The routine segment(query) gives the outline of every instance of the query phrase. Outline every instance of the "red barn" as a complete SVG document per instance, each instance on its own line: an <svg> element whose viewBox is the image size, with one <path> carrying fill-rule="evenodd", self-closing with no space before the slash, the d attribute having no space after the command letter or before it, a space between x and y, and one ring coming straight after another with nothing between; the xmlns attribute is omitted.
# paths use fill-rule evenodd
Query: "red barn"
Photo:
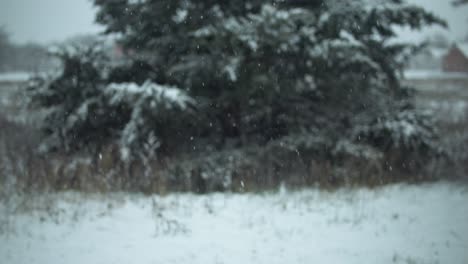
<svg viewBox="0 0 468 264"><path fill-rule="evenodd" d="M442 62L442 70L445 72L451 72L468 73L468 49L467 45L463 45L459 46L455 44L454 44L445 56L443 57Z"/></svg>

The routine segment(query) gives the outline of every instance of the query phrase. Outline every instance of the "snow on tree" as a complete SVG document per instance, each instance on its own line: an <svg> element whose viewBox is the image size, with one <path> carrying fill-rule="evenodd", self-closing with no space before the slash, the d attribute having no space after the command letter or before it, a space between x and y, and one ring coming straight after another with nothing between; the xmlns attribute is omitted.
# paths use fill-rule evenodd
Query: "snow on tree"
<svg viewBox="0 0 468 264"><path fill-rule="evenodd" d="M104 64L101 51L95 47L67 46L63 49L59 49L57 53L63 61L64 67L63 71L59 77L52 80L37 79L31 82L29 90L31 106L43 108L48 110L43 123L43 130L47 136L42 147L43 151L57 150L74 151L84 148L97 152L103 145L119 141L122 148L122 158L127 159L137 158L136 151L149 142L153 145L153 149L145 149L146 153L153 155L156 149L161 145L158 137L163 132L169 134L165 122L170 122L164 115L179 114L194 107L195 101L178 88L156 84L148 81L140 85L133 83L108 83L108 70Z"/></svg>
<svg viewBox="0 0 468 264"><path fill-rule="evenodd" d="M170 133L171 120L167 119L173 115L181 119L183 118L183 113L187 113L190 108L194 107L195 101L184 92L177 88L160 85L150 82L146 82L140 86L134 83L109 84L104 91L105 99L109 107L118 107L123 104L128 106L132 109L129 121L125 125L120 134L121 155L124 160L136 157L135 153L149 155L154 155L161 144L160 140L157 136L169 136L164 133Z"/></svg>
<svg viewBox="0 0 468 264"><path fill-rule="evenodd" d="M30 104L34 107L40 108L48 110L44 120L42 129L47 136L42 148L45 151L60 148L70 151L76 148L82 144L86 145L91 141L100 141L106 138L107 130L93 131L97 124L88 124L80 123L79 127L75 126L80 117L93 111L98 107L99 102L94 99L92 99L100 95L100 86L105 78L102 71L104 61L98 48L91 47L83 49L77 46L66 46L50 51L60 58L63 64L63 70L59 76L51 80L38 78L32 81L29 86Z"/></svg>

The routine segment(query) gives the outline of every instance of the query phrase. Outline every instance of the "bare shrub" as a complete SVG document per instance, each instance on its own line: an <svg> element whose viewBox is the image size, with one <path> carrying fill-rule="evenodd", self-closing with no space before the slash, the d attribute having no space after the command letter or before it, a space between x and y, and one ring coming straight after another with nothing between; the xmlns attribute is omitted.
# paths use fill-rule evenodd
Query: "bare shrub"
<svg viewBox="0 0 468 264"><path fill-rule="evenodd" d="M155 236L173 235L184 234L188 233L189 229L185 225L180 222L165 215L164 210L165 212L165 207L158 203L154 197L152 199L152 206L151 210L154 221L155 227Z"/></svg>

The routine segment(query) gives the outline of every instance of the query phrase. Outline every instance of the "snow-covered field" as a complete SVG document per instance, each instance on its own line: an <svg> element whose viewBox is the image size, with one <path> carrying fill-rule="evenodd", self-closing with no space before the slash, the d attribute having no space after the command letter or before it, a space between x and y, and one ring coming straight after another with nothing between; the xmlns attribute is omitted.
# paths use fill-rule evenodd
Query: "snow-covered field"
<svg viewBox="0 0 468 264"><path fill-rule="evenodd" d="M38 205L45 201L50 203L47 218L42 211L3 215L5 225L9 227L0 237L0 263L81 263L126 263L199 263L203 264L216 263L352 263L459 264L468 264L468 186L439 183L419 186L395 185L376 190L358 189L344 189L334 192L307 190L294 192L284 191L261 194L217 194L202 196L185 194L148 197L136 195L116 194L105 196L68 193L35 198L31 203Z"/></svg>

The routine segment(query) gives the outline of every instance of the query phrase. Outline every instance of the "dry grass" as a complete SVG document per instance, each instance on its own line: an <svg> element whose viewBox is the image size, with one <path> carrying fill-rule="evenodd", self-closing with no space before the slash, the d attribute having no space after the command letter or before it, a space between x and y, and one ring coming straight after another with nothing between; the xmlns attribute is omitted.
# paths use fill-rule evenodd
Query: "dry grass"
<svg viewBox="0 0 468 264"><path fill-rule="evenodd" d="M0 105L3 114L0 119L0 195L6 196L10 189L20 190L28 192L54 190L78 190L88 192L130 191L163 194L175 191L188 191L203 192L227 190L240 192L273 189L284 183L293 187L314 186L319 185L324 188L332 188L345 185L357 185L376 186L400 181L415 182L451 177L456 178L466 178L468 160L465 150L468 146L468 138L465 133L468 129L468 119L457 123L439 123L447 145L458 156L450 161L435 159L420 166L422 159L418 157L403 161L400 153L388 153L385 158L372 160L349 157L339 160L331 160L316 158L303 158L295 152L287 153L278 161L273 156L265 155L247 164L241 164L235 168L229 187L223 189L217 183L201 177L201 172L194 169L186 176L175 178L168 176L166 170L170 164L179 164L181 160L168 158L150 161L138 160L131 162L122 162L119 157L118 147L114 145L106 146L99 154L80 153L72 155L64 153L40 154L36 151L40 140L40 133L32 122L24 121L28 118L13 118L23 114L20 99L22 90L19 86L16 94L9 87L0 85L0 95L10 97L9 105ZM453 96L448 93L441 93L437 91L439 101ZM425 100L432 97L427 95L435 92L431 90L419 96L419 100Z"/></svg>

